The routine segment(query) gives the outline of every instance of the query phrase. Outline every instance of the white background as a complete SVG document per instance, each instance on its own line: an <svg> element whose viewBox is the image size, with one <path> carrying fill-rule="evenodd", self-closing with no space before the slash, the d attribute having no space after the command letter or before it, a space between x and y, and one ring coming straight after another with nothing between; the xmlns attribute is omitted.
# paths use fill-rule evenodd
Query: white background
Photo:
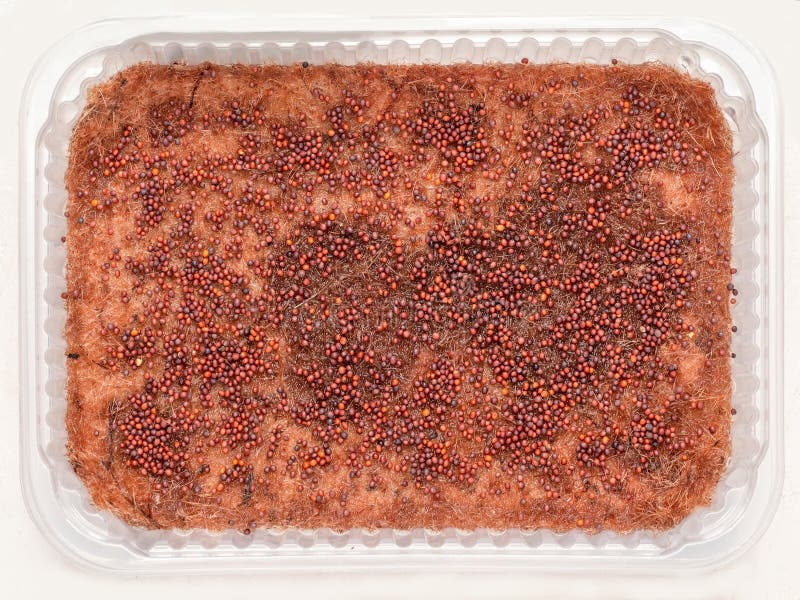
<svg viewBox="0 0 800 600"><path fill-rule="evenodd" d="M401 4L371 0L305 0L272 4L267 0L248 3L235 0L196 0L184 3L166 0L93 0L60 2L0 0L0 261L0 537L0 597L111 599L173 596L241 598L326 598L427 597L492 598L539 597L640 598L755 598L800 599L800 579L797 544L800 534L800 447L800 350L800 283L797 276L800 265L800 61L800 0L715 0L620 1L608 0L493 0L402 0ZM667 16L709 20L730 29L762 51L773 66L781 88L784 114L785 216L785 388L786 474L781 504L772 525L758 544L734 563L702 576L627 578L623 577L516 575L512 577L450 575L336 576L217 576L156 578L122 578L80 570L64 559L45 541L26 514L20 490L18 452L19 429L18 338L18 114L22 87L35 60L55 41L86 23L106 18L192 12L202 14L221 10L238 13L325 15L330 14L463 15L482 14L542 16L593 15Z"/></svg>

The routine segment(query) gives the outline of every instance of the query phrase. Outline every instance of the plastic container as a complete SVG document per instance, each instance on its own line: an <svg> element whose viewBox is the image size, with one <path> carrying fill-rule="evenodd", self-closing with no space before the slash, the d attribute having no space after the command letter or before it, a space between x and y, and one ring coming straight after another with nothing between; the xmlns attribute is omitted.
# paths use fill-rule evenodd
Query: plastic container
<svg viewBox="0 0 800 600"><path fill-rule="evenodd" d="M418 19L366 20L167 17L103 22L85 27L59 42L39 61L30 76L22 102L20 151L21 173L21 479L28 510L46 537L67 556L86 565L112 570L144 573L289 569L308 571L378 569L545 569L549 571L667 571L708 568L738 556L762 534L776 509L782 481L782 339L780 109L769 67L746 45L713 25L680 21L612 19ZM733 264L739 269L734 282L740 292L732 316L739 329L733 340L734 416L731 460L710 507L697 510L672 531L632 534L532 531L401 531L259 530L248 537L238 532L140 531L95 508L65 457L65 345L62 334L65 312L60 295L64 288L65 191L63 181L69 135L84 103L87 87L138 61L246 63L273 62L516 62L524 57L533 62L558 61L608 63L614 58L630 63L658 60L711 83L734 132L735 163Z"/></svg>

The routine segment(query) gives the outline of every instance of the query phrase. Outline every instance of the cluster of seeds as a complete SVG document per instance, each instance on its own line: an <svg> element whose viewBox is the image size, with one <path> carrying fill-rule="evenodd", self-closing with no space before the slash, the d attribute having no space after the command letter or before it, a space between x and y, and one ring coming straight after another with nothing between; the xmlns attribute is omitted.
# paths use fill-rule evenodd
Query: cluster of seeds
<svg viewBox="0 0 800 600"><path fill-rule="evenodd" d="M541 489L548 503L564 496L570 481L591 479L608 494L620 489L620 472L646 474L687 455L705 433L688 424L687 413L703 409L672 348L692 349L711 360L720 354L721 322L697 322L696 303L728 301L717 285L701 280L697 258L712 256L724 270L728 257L723 238L697 234L693 220L668 209L669 198L651 173L677 177L707 173L707 153L696 140L701 116L671 111L649 77L622 87L600 104L581 100L586 78L580 71L522 87L501 70L388 85L383 97L369 97L370 83L387 75L374 67L363 69L363 93L328 82L310 87L308 102L283 115L269 110L281 87L261 80L212 107L201 101L215 68L204 67L187 98L173 97L152 107L145 122L122 123L112 144L87 150L88 175L74 195L69 216L74 236L116 214L120 240L96 275L128 282L111 288L108 301L124 307L129 322L102 321L97 328L105 351L96 364L119 377L143 376L140 391L115 400L113 443L127 466L184 498L210 499L235 489L242 506L273 488L276 472L297 481L315 507L334 503L347 515L354 488L404 495L411 489L439 500L451 488L467 490L485 478L493 495ZM341 470L352 484L326 485L326 474Z"/></svg>

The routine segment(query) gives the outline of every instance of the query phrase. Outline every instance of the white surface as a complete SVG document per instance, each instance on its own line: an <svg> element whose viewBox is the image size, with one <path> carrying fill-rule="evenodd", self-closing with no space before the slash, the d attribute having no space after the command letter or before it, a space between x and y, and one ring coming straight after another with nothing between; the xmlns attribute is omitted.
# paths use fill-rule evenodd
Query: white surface
<svg viewBox="0 0 800 600"><path fill-rule="evenodd" d="M782 503L773 525L758 545L738 561L712 574L670 580L572 577L568 579L518 576L505 578L454 576L417 578L411 574L377 580L369 577L257 577L193 578L191 594L201 597L263 595L375 597L378 590L389 596L495 597L584 595L606 597L800 598L800 582L796 582L794 543L800 533L800 439L793 439L792 431L800 422L800 375L795 366L800 354L793 342L800 330L797 269L800 265L800 212L794 199L800 191L800 176L794 168L800 158L800 131L797 106L800 101L800 86L797 80L797 28L800 23L800 2L793 0L770 0L734 9L731 2L672 2L664 6L643 2L619 2L595 0L539 6L530 1L492 4L440 1L435 6L438 14L475 14L491 8L498 14L558 15L598 13L673 16L708 19L731 29L763 51L771 62L781 83L786 111L784 120L786 224L786 391L787 470ZM55 40L87 22L110 17L177 12L219 10L247 12L247 5L229 0L223 3L200 0L190 3L142 1L115 4L95 0L82 3L64 2L52 7L43 2L0 0L0 66L4 84L0 100L0 228L6 235L0 238L0 316L0 385L4 393L0 408L0 528L7 538L0 548L0 583L10 594L92 598L124 598L156 593L180 594L189 578L130 580L97 575L76 569L45 542L25 513L18 484L18 405L16 316L18 311L17 242L17 117L22 86L33 61ZM307 0L301 5L270 7L264 2L253 3L263 11L317 14L331 11L331 3ZM430 1L407 0L395 13L414 15L432 8ZM348 6L338 3L339 12L365 13L375 4L362 0Z"/></svg>

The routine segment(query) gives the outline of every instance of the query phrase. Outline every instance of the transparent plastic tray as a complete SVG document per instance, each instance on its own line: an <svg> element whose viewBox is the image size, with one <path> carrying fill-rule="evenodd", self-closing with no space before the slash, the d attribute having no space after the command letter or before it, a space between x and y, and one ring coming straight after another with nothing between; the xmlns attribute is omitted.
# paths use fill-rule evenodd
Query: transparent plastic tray
<svg viewBox="0 0 800 600"><path fill-rule="evenodd" d="M744 42L712 25L679 21L612 19L417 19L367 20L168 17L100 22L78 30L53 46L32 70L22 102L20 152L21 174L21 479L28 510L45 536L68 557L93 567L138 573L262 570L523 569L630 571L662 571L709 568L739 555L763 533L777 506L782 480L782 367L781 206L779 141L780 107L769 67ZM733 338L734 409L731 459L710 506L697 510L670 532L629 534L506 530L379 531L284 530L260 529L248 536L236 531L147 531L133 528L95 507L65 457L65 356L63 303L65 254L60 239L66 232L64 176L69 136L91 85L136 62L295 63L387 63L516 62L526 57L532 62L643 62L655 60L675 66L711 84L733 131L735 156L733 265L739 269L734 282L740 293L732 314L739 331Z"/></svg>

